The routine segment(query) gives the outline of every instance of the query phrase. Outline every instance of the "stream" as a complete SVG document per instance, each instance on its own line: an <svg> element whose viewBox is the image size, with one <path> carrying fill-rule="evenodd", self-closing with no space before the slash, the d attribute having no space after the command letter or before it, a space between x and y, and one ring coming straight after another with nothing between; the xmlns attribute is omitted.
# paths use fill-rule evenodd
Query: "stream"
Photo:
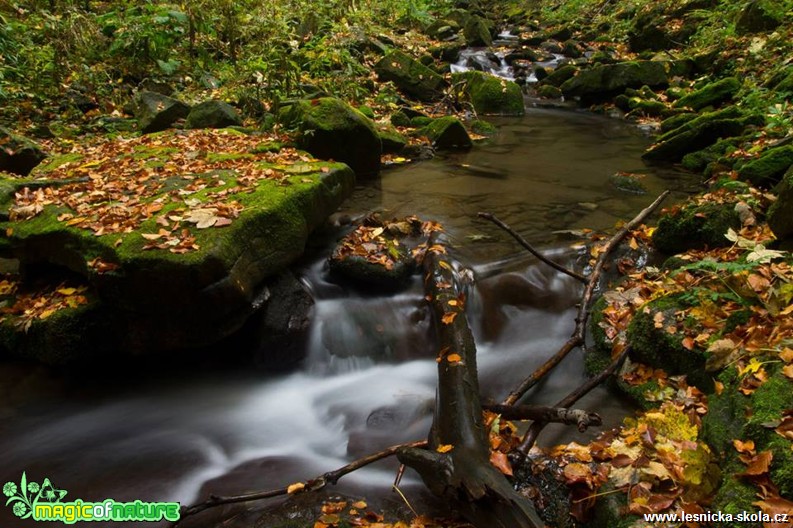
<svg viewBox="0 0 793 528"><path fill-rule="evenodd" d="M419 278L399 294L375 295L342 288L328 276L324 260L340 229L312 243L312 255L297 270L317 299L307 360L293 373L269 375L244 366L161 366L150 362L131 372L98 369L82 374L13 363L0 366L0 481L18 481L25 470L29 481L49 478L56 487L69 491L65 500L99 501L103 499L194 502L210 493L225 495L279 487L334 469L359 456L399 442L427 437L437 376L429 319ZM445 153L432 160L388 168L378 180L361 183L341 213L354 218L376 209L387 218L413 214L444 224L455 260L475 278L469 293L469 319L477 337L480 375L484 396L499 400L571 334L580 285L525 256L504 232L475 216L479 210L494 213L551 256L580 269L581 242L568 232L583 228L606 230L633 216L666 188L676 189L678 200L696 185L690 175L644 167L639 156L650 141L634 128L618 120L583 113L533 108L522 118L492 118L499 132L469 152ZM584 376L581 353L576 351L528 396L532 404L552 404L582 383ZM396 465L394 460L346 477L335 490L364 495L371 501L402 501L389 495ZM577 405L601 413L608 428L633 411L599 388ZM618 171L641 172L647 195L630 194L612 187L608 177ZM581 438L574 428L549 427L538 442L544 445ZM415 475L407 474L402 489L421 508L424 492ZM11 508L0 508L0 526L12 526ZM231 351L216 350L220 357Z"/></svg>

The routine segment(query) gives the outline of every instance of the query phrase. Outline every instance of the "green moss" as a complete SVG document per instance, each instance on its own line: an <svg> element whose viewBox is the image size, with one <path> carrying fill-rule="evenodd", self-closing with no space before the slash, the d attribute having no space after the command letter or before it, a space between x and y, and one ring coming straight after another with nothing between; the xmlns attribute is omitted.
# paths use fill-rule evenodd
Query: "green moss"
<svg viewBox="0 0 793 528"><path fill-rule="evenodd" d="M465 81L465 89L477 113L481 114L522 116L525 112L522 90L516 83L477 71L469 71L461 73L454 74L452 78L455 83Z"/></svg>
<svg viewBox="0 0 793 528"><path fill-rule="evenodd" d="M712 390L713 384L709 375L704 371L705 357L699 352L686 349L682 344L684 334L677 328L676 313L685 307L680 294L664 296L649 302L639 309L629 324L627 332L628 341L631 347L631 359L657 368L661 368L670 374L685 374L689 382L706 391ZM669 331L670 326L676 330ZM657 327L659 320L661 325Z"/></svg>
<svg viewBox="0 0 793 528"><path fill-rule="evenodd" d="M392 81L402 91L423 101L431 101L442 97L446 82L440 75L431 69L398 50L391 50L373 67L382 81Z"/></svg>
<svg viewBox="0 0 793 528"><path fill-rule="evenodd" d="M766 150L759 158L748 163L739 169L739 178L757 186L771 187L777 183L785 172L793 163L793 146L788 145Z"/></svg>
<svg viewBox="0 0 793 528"><path fill-rule="evenodd" d="M652 237L653 243L658 250L668 254L675 254L690 249L700 248L707 246L712 248L729 246L731 242L724 236L730 228L738 230L741 225L739 216L735 209L735 203L720 204L714 203L709 203L702 205L686 205L674 214L662 216Z"/></svg>
<svg viewBox="0 0 793 528"><path fill-rule="evenodd" d="M466 149L471 148L472 144L470 137L461 122L455 116L447 116L441 118L435 119L425 127L421 129L420 133L428 137L436 148L441 149L461 148Z"/></svg>
<svg viewBox="0 0 793 528"><path fill-rule="evenodd" d="M32 170L30 176L32 178L46 176L47 173L65 165L72 163L76 164L84 158L83 154L75 153L69 153L52 157L46 160Z"/></svg>
<svg viewBox="0 0 793 528"><path fill-rule="evenodd" d="M729 513L734 517L743 512L752 512L757 511L757 507L752 504L757 501L757 489L736 477L730 472L726 470L724 472L725 477L713 502L711 511L720 511L726 514ZM746 522L730 521L719 522L714 524L717 528L760 528L760 523L754 524L750 524ZM742 471L739 467L733 467L735 473Z"/></svg>
<svg viewBox="0 0 793 528"><path fill-rule="evenodd" d="M470 122L469 126L472 131L477 134L488 136L495 134L497 131L496 127L492 124L484 120L477 119Z"/></svg>
<svg viewBox="0 0 793 528"><path fill-rule="evenodd" d="M245 153L220 153L208 152L206 155L206 161L209 163L214 163L233 160L246 159L250 159L254 158L253 154Z"/></svg>
<svg viewBox="0 0 793 528"><path fill-rule="evenodd" d="M741 85L740 81L734 77L729 77L709 84L675 101L674 106L677 108L690 108L696 111L709 106L714 106L733 99L740 89Z"/></svg>

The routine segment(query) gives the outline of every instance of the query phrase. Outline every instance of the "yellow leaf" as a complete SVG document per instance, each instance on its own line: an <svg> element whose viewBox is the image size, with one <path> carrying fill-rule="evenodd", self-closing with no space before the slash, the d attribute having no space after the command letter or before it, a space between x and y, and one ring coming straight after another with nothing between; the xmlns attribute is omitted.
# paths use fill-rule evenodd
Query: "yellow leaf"
<svg viewBox="0 0 793 528"><path fill-rule="evenodd" d="M743 376L747 374L753 374L759 371L762 367L763 363L756 357L751 359L749 363L744 367L739 369L739 375Z"/></svg>
<svg viewBox="0 0 793 528"><path fill-rule="evenodd" d="M635 238L633 237L631 237L629 241L629 247L634 250L637 250L639 247L637 242Z"/></svg>
<svg viewBox="0 0 793 528"><path fill-rule="evenodd" d="M351 506L359 510L363 510L363 509L367 508L367 503L364 501L360 501L353 503Z"/></svg>
<svg viewBox="0 0 793 528"><path fill-rule="evenodd" d="M57 311L57 309L53 308L49 308L51 309L44 310L38 317L43 320L49 317Z"/></svg>
<svg viewBox="0 0 793 528"><path fill-rule="evenodd" d="M60 288L56 290L57 292L58 293L65 296L69 296L74 294L77 290L78 289L74 288L70 287L71 288Z"/></svg>
<svg viewBox="0 0 793 528"><path fill-rule="evenodd" d="M782 374L791 379L793 379L793 364L789 364L782 368Z"/></svg>
<svg viewBox="0 0 793 528"><path fill-rule="evenodd" d="M296 493L305 489L305 484L302 482L298 482L292 484L287 487L287 492L288 494L292 494Z"/></svg>
<svg viewBox="0 0 793 528"><path fill-rule="evenodd" d="M447 325L452 323L457 315L458 312L448 312L442 316L442 323Z"/></svg>
<svg viewBox="0 0 793 528"><path fill-rule="evenodd" d="M442 453L446 453L452 451L454 448L454 446L450 444L441 444L443 445L439 445L436 449L437 452Z"/></svg>
<svg viewBox="0 0 793 528"><path fill-rule="evenodd" d="M455 299L453 299L448 301L448 305L452 306L456 306L458 305L458 301Z"/></svg>
<svg viewBox="0 0 793 528"><path fill-rule="evenodd" d="M456 363L461 361L462 359L460 355L455 353L447 356L447 361L450 363Z"/></svg>

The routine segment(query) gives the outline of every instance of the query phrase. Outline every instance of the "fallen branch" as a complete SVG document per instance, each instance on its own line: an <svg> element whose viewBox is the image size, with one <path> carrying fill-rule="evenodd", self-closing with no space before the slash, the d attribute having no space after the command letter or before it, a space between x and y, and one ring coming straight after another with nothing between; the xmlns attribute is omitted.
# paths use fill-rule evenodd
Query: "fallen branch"
<svg viewBox="0 0 793 528"><path fill-rule="evenodd" d="M571 336L554 355L538 368L515 389L508 396L502 403L506 405L513 405L560 362L564 359L571 350L584 344L587 320L589 315L589 307L595 290L598 286L600 277L604 266L610 254L628 234L632 230L637 227L657 208L670 192L667 190L660 194L656 200L621 228L608 242L600 254L592 271L587 280L575 321L576 325Z"/></svg>
<svg viewBox="0 0 793 528"><path fill-rule="evenodd" d="M427 450L407 448L398 452L399 461L416 470L431 492L452 505L469 521L479 528L540 528L544 526L531 501L514 490L506 477L491 464L487 432L484 426L479 391L474 340L464 312L464 297L457 291L452 266L444 259L442 250L427 252L423 263L426 271L425 289L429 297L439 341L440 351L438 357L438 385L435 410Z"/></svg>
<svg viewBox="0 0 793 528"><path fill-rule="evenodd" d="M422 440L396 445L358 459L335 470L325 473L307 481L295 483L289 486L277 489L233 496L221 496L211 495L206 501L182 509L180 520L217 506L236 503L260 500L309 491L317 491L329 484L335 485L339 479L348 474L380 460L396 455L399 450L409 448L419 450L427 445L427 440ZM178 525L177 521L172 526Z"/></svg>
<svg viewBox="0 0 793 528"><path fill-rule="evenodd" d="M570 270L546 257L532 246L523 237L513 230L510 226L499 219L494 214L479 211L478 216L488 220L500 227L508 233L521 245L537 258L558 271L574 278L583 283L587 283L587 278L577 272Z"/></svg>
<svg viewBox="0 0 793 528"><path fill-rule="evenodd" d="M615 372L629 354L630 347L626 347L617 358L614 359L610 365L596 376L590 379L557 403L557 407L566 407L572 405L597 386L603 382ZM536 441L538 436L542 430L552 420L539 420L534 422L525 435L519 448L520 453L527 454Z"/></svg>
<svg viewBox="0 0 793 528"><path fill-rule="evenodd" d="M571 409L558 406L554 407L526 405L520 405L510 406L498 404L492 405L483 405L483 409L498 414L506 420L530 420L535 422L558 423L569 425L577 425L579 431L584 432L589 426L599 426L603 423L599 414L580 409Z"/></svg>

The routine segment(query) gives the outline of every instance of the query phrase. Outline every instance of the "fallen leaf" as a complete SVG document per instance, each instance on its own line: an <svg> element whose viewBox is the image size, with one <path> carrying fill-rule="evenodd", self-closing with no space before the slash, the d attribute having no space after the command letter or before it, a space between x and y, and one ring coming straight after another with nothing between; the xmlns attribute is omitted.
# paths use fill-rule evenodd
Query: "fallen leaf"
<svg viewBox="0 0 793 528"><path fill-rule="evenodd" d="M454 446L450 444L440 444L436 449L437 452L442 453L447 453L453 450Z"/></svg>

